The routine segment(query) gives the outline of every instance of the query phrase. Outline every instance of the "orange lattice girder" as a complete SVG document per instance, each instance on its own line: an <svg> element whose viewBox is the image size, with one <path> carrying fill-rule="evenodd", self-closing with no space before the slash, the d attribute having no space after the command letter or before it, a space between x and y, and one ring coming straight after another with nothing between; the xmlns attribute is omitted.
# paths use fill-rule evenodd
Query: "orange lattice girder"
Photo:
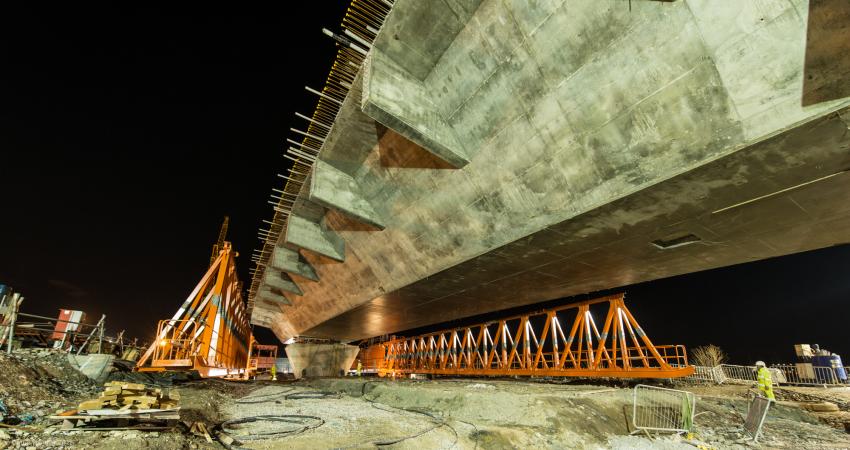
<svg viewBox="0 0 850 450"><path fill-rule="evenodd" d="M643 331L624 303L623 293L520 316L408 338L399 338L382 343L384 357L378 370L380 375L415 373L444 375L497 376L549 376L647 378L671 378L691 375L695 369L688 364L685 346L677 345L655 346ZM608 302L608 310L601 333L590 311L590 305ZM574 311L575 315L568 333L561 324L563 318ZM542 319L542 328L539 338L534 328L540 329ZM508 323L517 323L513 333Z"/></svg>

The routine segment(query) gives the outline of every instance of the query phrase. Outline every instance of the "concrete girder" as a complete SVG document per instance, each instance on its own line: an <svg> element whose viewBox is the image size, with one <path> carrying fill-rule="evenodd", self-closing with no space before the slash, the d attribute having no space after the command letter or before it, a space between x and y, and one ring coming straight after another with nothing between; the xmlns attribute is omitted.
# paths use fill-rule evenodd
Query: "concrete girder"
<svg viewBox="0 0 850 450"><path fill-rule="evenodd" d="M297 250L278 245L274 249L272 257L269 264L276 269L303 277L313 281L319 281L319 278L315 270Z"/></svg>
<svg viewBox="0 0 850 450"><path fill-rule="evenodd" d="M432 2L415 1L407 2L400 8L394 7L385 22L380 33L373 44L373 49L376 48L392 57L395 61L417 79L422 80L426 78L481 4L483 0L449 0L436 7Z"/></svg>
<svg viewBox="0 0 850 450"><path fill-rule="evenodd" d="M259 303L266 302L275 306L280 305L289 305L292 303L280 292L276 292L269 288L264 288L256 295L256 302ZM257 308L258 312L264 308Z"/></svg>
<svg viewBox="0 0 850 450"><path fill-rule="evenodd" d="M322 283L311 283L297 303L275 312L274 331L280 339L301 335L357 339L556 298L849 242L850 218L846 196L850 173L835 174L848 167L847 117L850 100L841 88L847 85L838 60L807 58L833 52L808 52L806 30L814 28L814 2L720 2L690 0L666 3L601 0L594 2L482 2L467 16L457 15L462 27L431 23L433 15L457 14L460 1L424 2L397 0L362 70L346 102L367 107L363 112L344 106L319 157L352 177L387 227L379 233L366 233L341 221L347 217L308 201L307 186L302 187L294 213L338 232L349 257L344 264L326 264L321 267ZM463 140L469 163L457 170L409 170L429 167L412 164L415 152L437 155L428 142L446 143L443 129L427 129L425 118L437 115ZM369 116L369 103L399 123L383 135ZM692 234L701 239L699 244L659 249L652 242L674 240ZM402 145L390 148L399 158L386 158L392 136L401 136L426 149ZM824 101L803 108L800 101L816 89ZM318 268L318 255L304 254Z"/></svg>
<svg viewBox="0 0 850 450"><path fill-rule="evenodd" d="M278 270L271 269L267 269L264 276L264 285L270 288L278 289L282 291L290 292L300 296L304 293L291 278L285 273ZM262 289L260 293L263 293Z"/></svg>
<svg viewBox="0 0 850 450"><path fill-rule="evenodd" d="M286 236L286 242L301 248L312 251L319 254L341 262L345 261L345 243L335 232L323 226L319 223L314 222L293 213L289 218Z"/></svg>
<svg viewBox="0 0 850 450"><path fill-rule="evenodd" d="M469 162L469 157L454 129L442 118L427 89L422 82L413 77L377 48L373 48L364 64L364 75L362 101L362 110L370 117L419 145L441 159L458 168L466 166Z"/></svg>
<svg viewBox="0 0 850 450"><path fill-rule="evenodd" d="M324 161L318 159L314 166L312 174L309 195L311 201L329 208L337 210L358 220L381 229L385 228L384 223L370 203L361 193L358 184L352 177Z"/></svg>

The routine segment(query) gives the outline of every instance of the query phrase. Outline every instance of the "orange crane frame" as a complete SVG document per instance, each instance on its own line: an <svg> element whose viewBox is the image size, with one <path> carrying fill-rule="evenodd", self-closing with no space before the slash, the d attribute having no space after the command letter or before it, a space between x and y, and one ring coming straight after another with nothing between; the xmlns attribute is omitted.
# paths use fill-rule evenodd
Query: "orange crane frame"
<svg viewBox="0 0 850 450"><path fill-rule="evenodd" d="M135 366L138 371L196 370L204 377L241 376L245 374L248 363L248 345L252 336L246 310L235 266L235 258L239 254L232 249L230 242L223 242L222 247L204 276L172 318L159 322L156 341L151 344Z"/></svg>
<svg viewBox="0 0 850 450"><path fill-rule="evenodd" d="M623 293L538 312L465 327L460 327L408 338L398 338L380 344L384 349L384 357L377 372L382 376L411 373L462 376L543 376L641 378L670 378L687 376L694 373L694 368L688 365L686 351L683 345L655 346L626 307ZM602 332L598 330L590 310L591 305L608 302L608 309ZM560 323L574 311L575 315L568 335ZM542 332L537 335L534 322L539 326L542 320ZM510 332L515 324L515 333Z"/></svg>

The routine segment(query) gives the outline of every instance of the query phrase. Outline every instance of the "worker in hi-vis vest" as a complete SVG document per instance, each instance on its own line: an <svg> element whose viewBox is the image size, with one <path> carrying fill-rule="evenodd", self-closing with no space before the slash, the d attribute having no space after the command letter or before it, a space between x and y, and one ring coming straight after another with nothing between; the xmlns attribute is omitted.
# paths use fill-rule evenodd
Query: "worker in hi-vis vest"
<svg viewBox="0 0 850 450"><path fill-rule="evenodd" d="M277 365L273 364L270 369L271 379L272 381L276 381L277 379L276 374L277 376L277 371L276 366Z"/></svg>
<svg viewBox="0 0 850 450"><path fill-rule="evenodd" d="M771 400L775 400L775 398L772 387L772 381L770 373L763 361L758 361L755 363L757 370L757 377L758 385L759 389L763 396Z"/></svg>

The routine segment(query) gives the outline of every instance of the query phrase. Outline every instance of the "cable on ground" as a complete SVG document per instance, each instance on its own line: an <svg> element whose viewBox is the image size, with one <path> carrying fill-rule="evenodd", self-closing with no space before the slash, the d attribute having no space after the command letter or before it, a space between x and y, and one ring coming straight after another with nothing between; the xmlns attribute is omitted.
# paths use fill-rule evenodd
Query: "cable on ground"
<svg viewBox="0 0 850 450"><path fill-rule="evenodd" d="M316 416L304 415L290 415L273 414L271 415L264 415L250 416L226 421L221 424L221 429L225 431L238 441L259 440L292 436L321 426L325 423L324 419ZM233 426L254 422L278 422L296 425L294 429L278 430L241 435L233 432L238 429Z"/></svg>
<svg viewBox="0 0 850 450"><path fill-rule="evenodd" d="M294 400L303 399L312 399L341 398L341 397L338 393L329 391L302 391L288 394L285 398Z"/></svg>
<svg viewBox="0 0 850 450"><path fill-rule="evenodd" d="M296 388L290 388L283 391L267 394L252 396L248 396L235 400L235 403L240 404L255 404L271 402L278 402L280 398L285 396Z"/></svg>
<svg viewBox="0 0 850 450"><path fill-rule="evenodd" d="M454 448L459 439L459 434L456 429L449 424L447 420L441 417L422 409L406 408L401 408L388 405L384 405L393 410L389 410L376 406L380 403L366 396L366 385L379 382L373 381L367 381L361 385L361 397L367 401L375 408L387 412L399 414L399 411L424 415L432 420L433 426L422 431L411 435L380 441L373 441L368 443L378 446L392 445L400 442L421 436L435 429L445 426L454 434L455 439L449 448ZM477 432L475 442L477 449Z"/></svg>

